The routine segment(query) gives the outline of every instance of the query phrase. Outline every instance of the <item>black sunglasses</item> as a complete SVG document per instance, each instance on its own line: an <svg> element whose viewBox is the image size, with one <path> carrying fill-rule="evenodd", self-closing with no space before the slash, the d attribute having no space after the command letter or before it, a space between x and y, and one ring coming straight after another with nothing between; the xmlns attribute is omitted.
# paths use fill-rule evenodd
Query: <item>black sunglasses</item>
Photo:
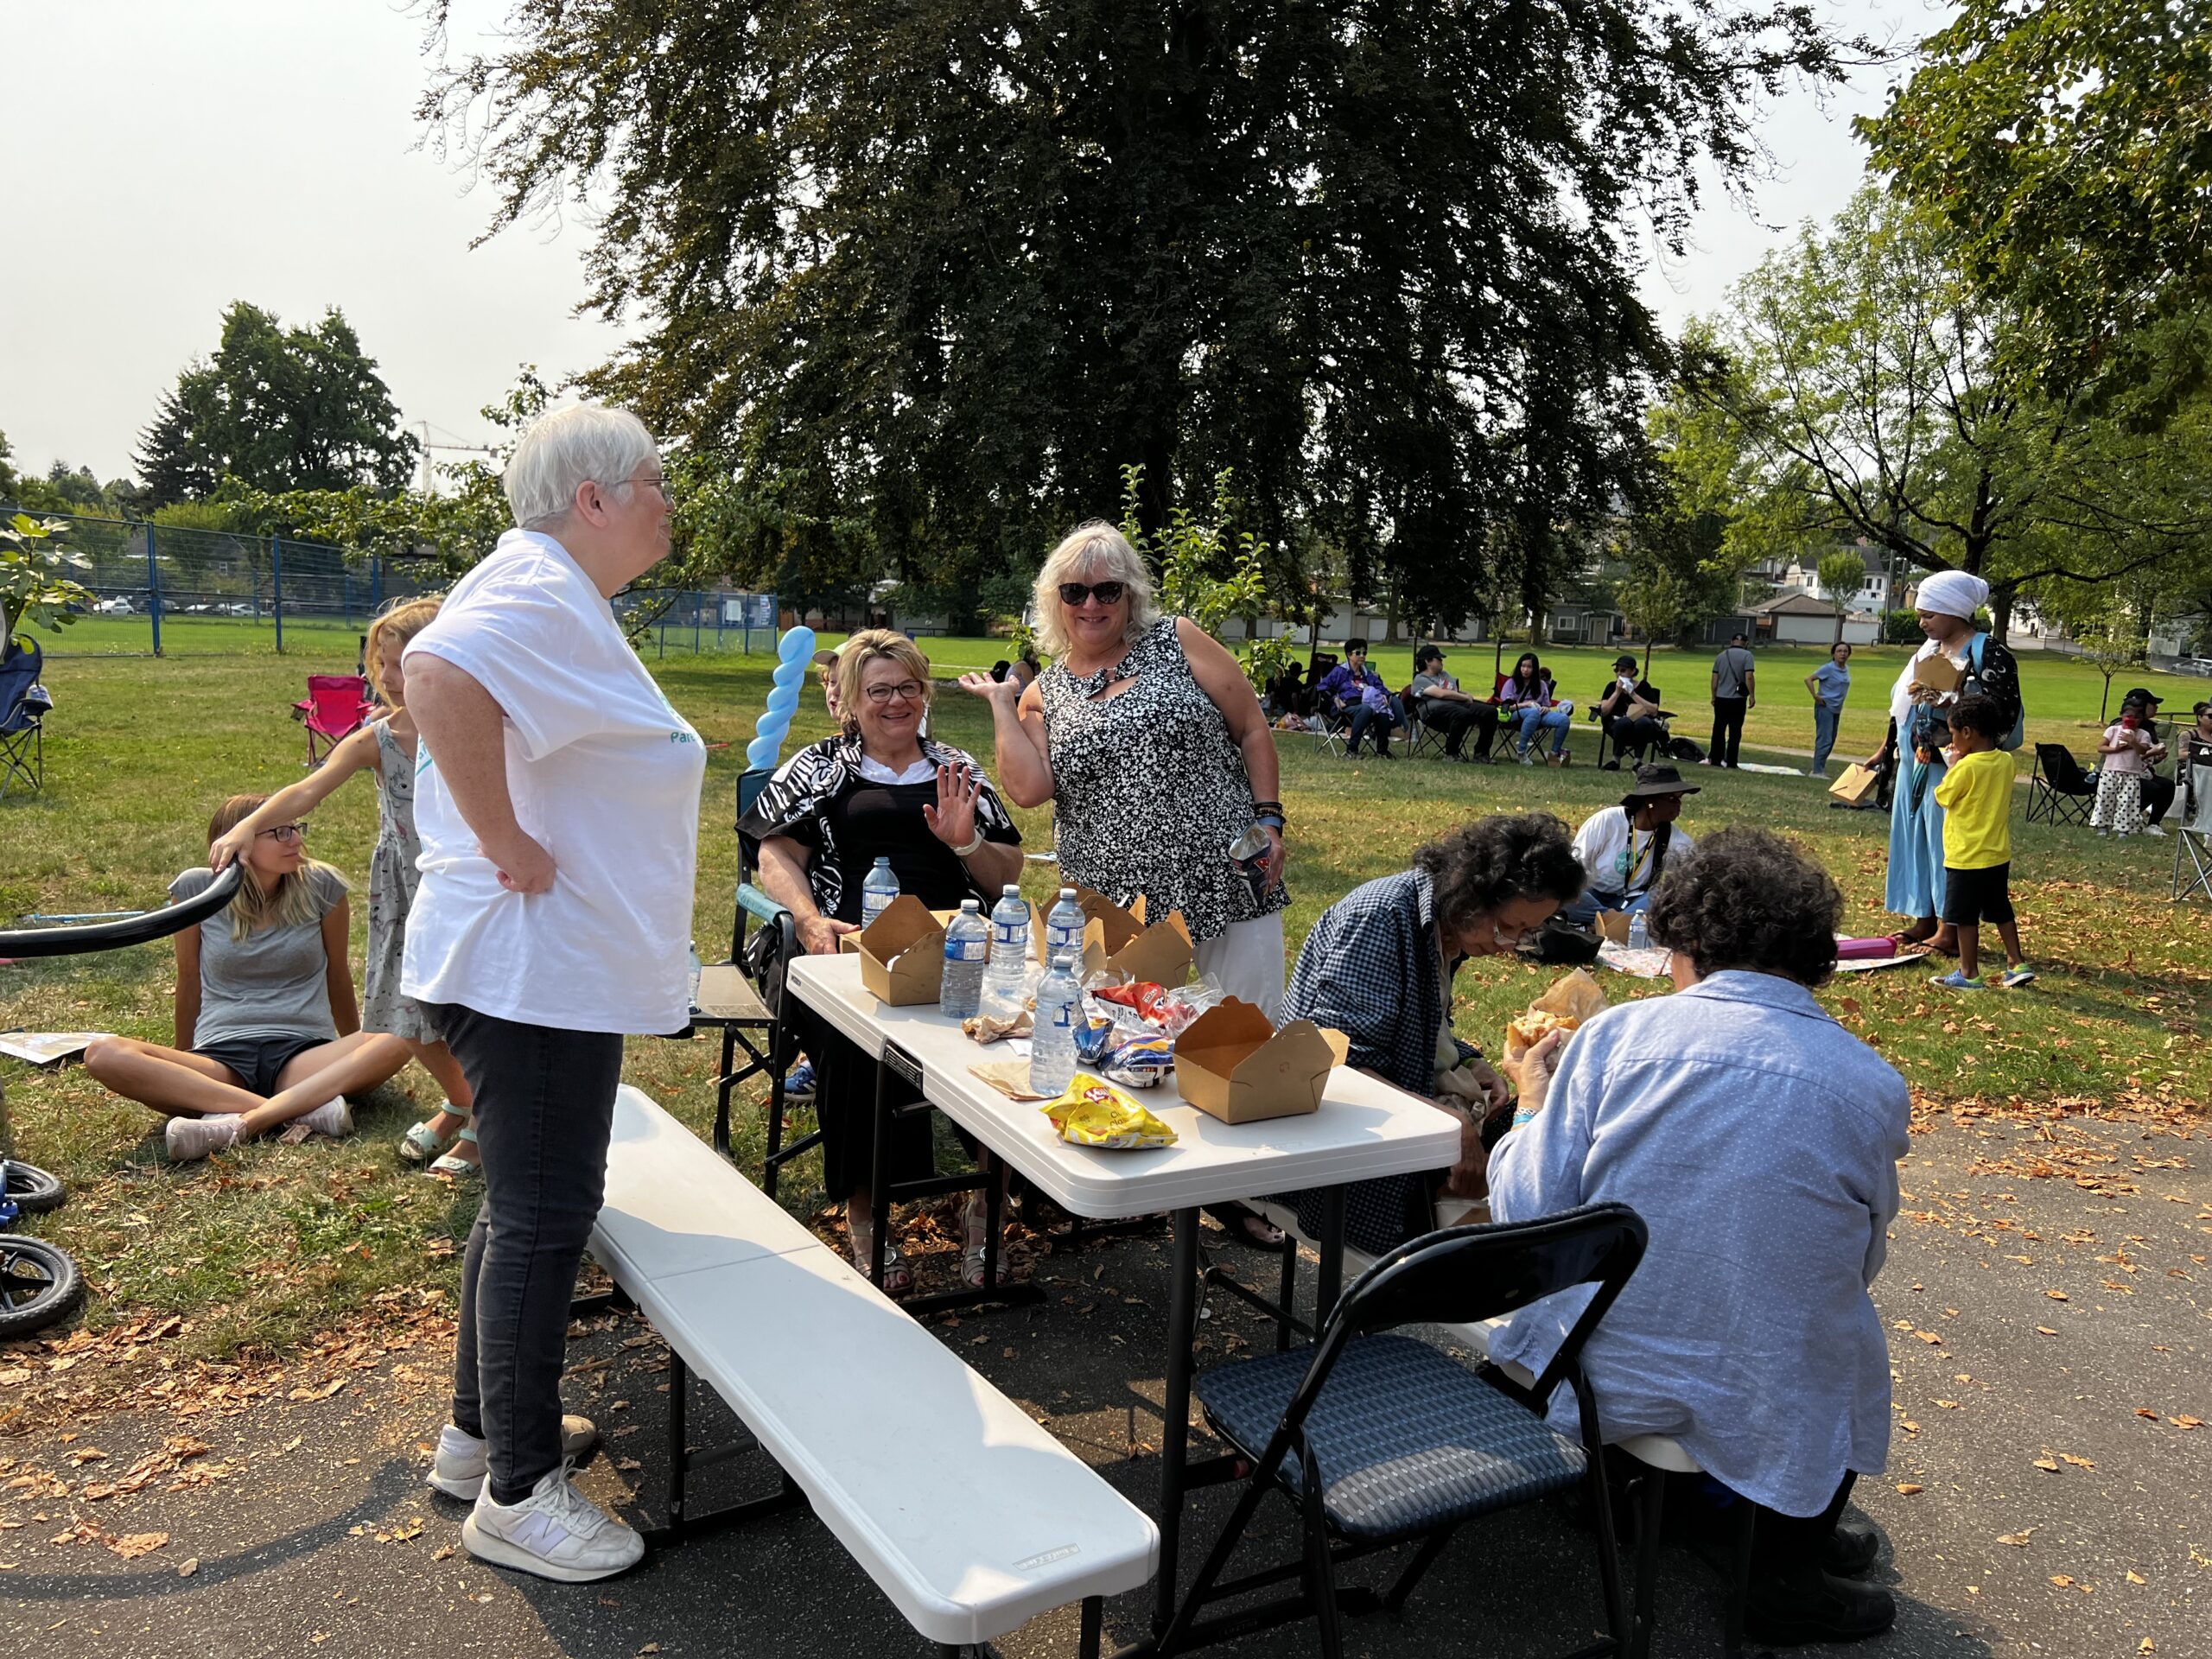
<svg viewBox="0 0 2212 1659"><path fill-rule="evenodd" d="M1065 582L1059 585L1058 594L1063 603L1072 607L1082 605L1089 598L1094 596L1103 604L1110 605L1119 602L1126 590L1126 584L1119 581L1106 581L1094 583Z"/></svg>

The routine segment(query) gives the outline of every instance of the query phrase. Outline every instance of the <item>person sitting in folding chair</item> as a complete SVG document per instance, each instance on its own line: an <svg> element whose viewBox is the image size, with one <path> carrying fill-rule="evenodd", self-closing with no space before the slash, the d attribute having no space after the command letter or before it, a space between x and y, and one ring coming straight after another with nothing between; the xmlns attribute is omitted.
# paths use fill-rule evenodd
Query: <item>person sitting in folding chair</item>
<svg viewBox="0 0 2212 1659"><path fill-rule="evenodd" d="M1660 706L1660 692L1646 679L1638 678L1636 658L1624 653L1612 664L1612 677L1601 693L1595 709L1604 735L1611 740L1615 754L1604 763L1605 769L1618 770L1623 762L1633 757L1637 763L1659 756L1669 739L1668 716Z"/></svg>
<svg viewBox="0 0 2212 1659"><path fill-rule="evenodd" d="M1778 1643L1857 1639L1888 1628L1897 1611L1889 1592L1859 1580L1880 1548L1872 1528L1840 1525L1856 1478L1884 1469L1893 1392L1885 1329L1869 1295L1900 1200L1896 1161L1907 1152L1910 1099L1899 1073L1836 1022L1811 994L1833 974L1841 893L1821 867L1769 831L1731 826L1669 872L1649 911L1653 938L1671 949L1675 995L1611 1007L1570 1035L1551 1034L1529 1052L1513 1125L1491 1154L1488 1173L1493 1218L1519 1222L1608 1201L1630 1205L1649 1226L1646 1258L1583 1354L1608 1443L1645 1433L1671 1437L1755 1514L1746 1630L1752 1640ZM1513 1314L1491 1340L1491 1358L1541 1370L1570 1330L1584 1299L1568 1294ZM1572 1423L1572 1402L1554 1402L1554 1421Z"/></svg>
<svg viewBox="0 0 2212 1659"><path fill-rule="evenodd" d="M1347 759L1357 753L1363 735L1372 733L1372 748L1379 758L1392 758L1390 734L1393 728L1405 725L1404 718L1377 671L1367 664L1368 643L1356 638L1344 642L1344 661L1323 677L1317 689L1322 709L1343 715L1348 722Z"/></svg>
<svg viewBox="0 0 2212 1659"><path fill-rule="evenodd" d="M1464 692L1458 677L1444 672L1445 656L1440 647L1430 643L1416 651L1411 690L1421 722L1444 734L1444 754L1453 760L1465 759L1464 746L1470 731L1477 734L1477 759L1490 760L1499 723L1497 705Z"/></svg>

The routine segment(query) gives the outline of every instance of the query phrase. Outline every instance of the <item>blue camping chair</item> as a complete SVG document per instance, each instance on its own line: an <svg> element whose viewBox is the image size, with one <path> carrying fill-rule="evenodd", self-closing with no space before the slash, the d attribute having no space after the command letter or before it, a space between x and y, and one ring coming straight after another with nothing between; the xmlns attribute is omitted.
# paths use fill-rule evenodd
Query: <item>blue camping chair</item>
<svg viewBox="0 0 2212 1659"><path fill-rule="evenodd" d="M0 654L0 802L4 800L11 787L21 782L35 791L42 786L42 721L53 702L40 682L43 652L34 640L10 639Z"/></svg>

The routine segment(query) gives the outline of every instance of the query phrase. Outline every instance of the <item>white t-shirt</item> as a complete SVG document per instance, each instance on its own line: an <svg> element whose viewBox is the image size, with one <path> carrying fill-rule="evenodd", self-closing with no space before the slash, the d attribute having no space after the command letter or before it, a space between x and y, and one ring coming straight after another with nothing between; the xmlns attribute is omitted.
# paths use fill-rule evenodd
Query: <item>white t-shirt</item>
<svg viewBox="0 0 2212 1659"><path fill-rule="evenodd" d="M504 709L507 782L518 823L552 855L556 876L549 892L528 896L503 888L444 785L427 742L418 745L416 803L422 880L408 922L402 990L421 1001L461 1004L493 1017L575 1031L662 1033L681 1029L689 1017L688 957L704 751L696 733L674 709L626 640L607 601L558 543L536 532L509 530L492 554L455 587L435 620L406 646L405 661L431 654L470 673Z"/></svg>
<svg viewBox="0 0 2212 1659"><path fill-rule="evenodd" d="M1592 890L1608 895L1631 896L1647 890L1651 885L1654 832L1633 831L1625 809L1617 805L1594 813L1581 827L1573 840L1572 853L1586 872ZM1672 827L1666 855L1670 862L1688 855L1694 848L1694 839L1677 824Z"/></svg>

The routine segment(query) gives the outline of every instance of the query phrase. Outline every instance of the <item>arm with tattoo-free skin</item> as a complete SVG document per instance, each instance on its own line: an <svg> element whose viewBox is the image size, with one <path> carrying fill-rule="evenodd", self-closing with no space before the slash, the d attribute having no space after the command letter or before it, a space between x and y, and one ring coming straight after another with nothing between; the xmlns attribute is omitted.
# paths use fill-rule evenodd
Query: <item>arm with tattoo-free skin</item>
<svg viewBox="0 0 2212 1659"><path fill-rule="evenodd" d="M485 855L495 865L501 887L526 894L550 891L556 871L550 854L518 823L507 785L504 709L479 681L464 670L428 652L421 652L409 663L409 707L448 790Z"/></svg>

